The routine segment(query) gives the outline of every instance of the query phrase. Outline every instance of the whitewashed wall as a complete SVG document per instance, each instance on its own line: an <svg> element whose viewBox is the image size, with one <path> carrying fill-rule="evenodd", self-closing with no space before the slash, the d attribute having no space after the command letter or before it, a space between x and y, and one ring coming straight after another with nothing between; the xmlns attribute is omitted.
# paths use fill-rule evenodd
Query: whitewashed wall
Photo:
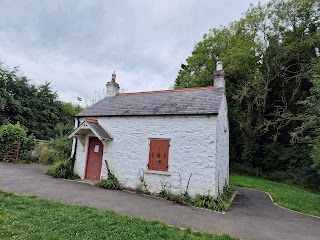
<svg viewBox="0 0 320 240"><path fill-rule="evenodd" d="M150 192L161 191L163 185L173 192L178 193L185 191L190 174L192 174L189 187L189 192L192 196L197 193L204 194L208 193L214 195L218 195L218 181L217 170L221 168L220 172L226 172L222 166L226 161L221 158L224 152L217 160L216 157L217 141L216 143L217 116L156 116L152 117L110 117L98 118L99 123L114 139L107 143L107 148L103 156L103 161L107 160L111 169L117 177L125 186L134 188L139 185L139 172L143 173ZM149 152L149 138L163 138L170 139L169 158L169 168L167 174L160 174L148 172L147 168ZM84 177L88 143L88 138L84 147L78 142L75 167L75 172L83 178ZM102 168L102 177L107 177L104 165ZM219 178L225 179L225 174ZM224 162L219 164L218 160Z"/></svg>
<svg viewBox="0 0 320 240"><path fill-rule="evenodd" d="M222 100L217 119L217 142L216 146L217 158L217 173L216 175L218 183L219 181L218 187L219 185L219 191L222 192L224 186L229 184L229 131L228 114L226 97L224 96L223 100Z"/></svg>

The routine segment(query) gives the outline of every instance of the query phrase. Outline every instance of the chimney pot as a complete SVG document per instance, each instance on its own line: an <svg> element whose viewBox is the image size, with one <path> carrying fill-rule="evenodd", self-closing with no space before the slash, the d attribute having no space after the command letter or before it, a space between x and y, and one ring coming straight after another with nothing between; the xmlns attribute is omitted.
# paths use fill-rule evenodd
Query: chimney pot
<svg viewBox="0 0 320 240"><path fill-rule="evenodd" d="M106 97L111 97L116 95L119 91L120 87L118 83L116 83L116 75L115 70L112 75L111 81L109 82L107 82L106 87Z"/></svg>
<svg viewBox="0 0 320 240"><path fill-rule="evenodd" d="M216 64L216 70L219 71L223 70L223 65L221 60L218 60Z"/></svg>
<svg viewBox="0 0 320 240"><path fill-rule="evenodd" d="M115 70L112 75L112 77L111 81L115 83L116 81L116 75Z"/></svg>
<svg viewBox="0 0 320 240"><path fill-rule="evenodd" d="M217 88L223 88L224 90L225 86L225 73L223 69L223 65L221 60L218 60L216 64L216 71L214 73L214 87Z"/></svg>

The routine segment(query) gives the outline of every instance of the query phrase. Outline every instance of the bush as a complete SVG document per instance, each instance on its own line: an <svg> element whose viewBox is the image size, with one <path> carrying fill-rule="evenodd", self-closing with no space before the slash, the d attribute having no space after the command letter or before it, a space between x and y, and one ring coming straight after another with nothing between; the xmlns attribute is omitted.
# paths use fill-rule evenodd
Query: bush
<svg viewBox="0 0 320 240"><path fill-rule="evenodd" d="M6 156L12 147L18 143L20 143L20 148L19 159L23 160L27 160L30 156L30 152L34 147L33 137L31 134L28 138L26 131L23 127L21 127L19 123L15 124L9 124L11 123L4 125L0 126L0 160L8 161L7 157Z"/></svg>
<svg viewBox="0 0 320 240"><path fill-rule="evenodd" d="M291 176L289 172L283 171L276 171L269 173L267 176L268 179L272 181L285 181L291 178Z"/></svg>
<svg viewBox="0 0 320 240"><path fill-rule="evenodd" d="M187 193L189 192L185 192L181 194L176 194L172 193L169 191L164 189L158 193L152 195L183 205L187 205L187 206L191 205L196 207L208 209L216 211L223 212L227 211L230 207L232 198L235 194L235 190L232 188L225 187L224 190L223 194L222 194L217 197L212 196L208 194L206 195L202 195L198 194L193 198Z"/></svg>
<svg viewBox="0 0 320 240"><path fill-rule="evenodd" d="M70 158L72 147L72 139L68 139L67 135L66 137L65 135L64 137L62 137L50 140L49 142L49 146L50 146L55 150L59 152L59 156L58 157L65 159L66 159Z"/></svg>
<svg viewBox="0 0 320 240"><path fill-rule="evenodd" d="M69 160L65 160L59 161L55 163L51 166L47 172L47 174L51 176L56 178L73 179L79 179L80 177L76 174L73 173L73 163L72 159L67 159Z"/></svg>
<svg viewBox="0 0 320 240"><path fill-rule="evenodd" d="M115 176L114 174L110 173L108 173L108 178L106 179L104 179L97 184L99 186L103 188L105 188L111 190L122 190L124 188L123 186Z"/></svg>
<svg viewBox="0 0 320 240"><path fill-rule="evenodd" d="M193 205L197 207L204 208L216 211L223 212L227 211L230 207L232 198L235 192L235 190L231 188L224 188L224 193L217 197L217 198L210 195L201 195L197 194L193 200Z"/></svg>
<svg viewBox="0 0 320 240"><path fill-rule="evenodd" d="M230 164L230 168L231 172L252 176L265 178L272 181L277 181L299 185L303 187L318 191L320 190L320 167L316 165L310 155L310 146L301 144L299 145L289 145L287 146L277 142L272 143L261 146L261 151L260 156L254 159L252 165L247 164L247 165L232 161Z"/></svg>
<svg viewBox="0 0 320 240"><path fill-rule="evenodd" d="M41 148L39 152L39 163L47 165L48 163L49 165L49 148L46 146L45 146Z"/></svg>
<svg viewBox="0 0 320 240"><path fill-rule="evenodd" d="M192 203L192 199L188 193L189 192L185 192L181 194L174 194L167 190L163 190L156 194L155 195L155 196L177 203L183 205L193 205Z"/></svg>
<svg viewBox="0 0 320 240"><path fill-rule="evenodd" d="M97 184L99 186L103 188L109 189L112 190L120 190L124 189L124 187L119 181L116 177L111 171L109 167L108 163L105 159L105 166L107 170L108 178L106 179L104 179Z"/></svg>
<svg viewBox="0 0 320 240"><path fill-rule="evenodd" d="M265 175L262 172L261 168L254 168L248 165L244 164L241 164L233 161L231 162L230 163L230 171L233 172L240 174L244 174L252 176L257 176L262 177Z"/></svg>

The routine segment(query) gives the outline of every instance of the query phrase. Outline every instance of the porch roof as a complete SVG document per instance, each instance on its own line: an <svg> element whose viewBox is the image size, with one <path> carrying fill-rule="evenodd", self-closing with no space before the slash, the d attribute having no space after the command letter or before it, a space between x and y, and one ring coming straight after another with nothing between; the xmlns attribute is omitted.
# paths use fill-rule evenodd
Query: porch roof
<svg viewBox="0 0 320 240"><path fill-rule="evenodd" d="M97 137L102 141L109 140L113 139L112 138L108 133L108 132L103 129L96 119L89 118L85 118L84 122L82 123L75 129L73 131L69 136L69 138L80 138L85 136L91 131Z"/></svg>

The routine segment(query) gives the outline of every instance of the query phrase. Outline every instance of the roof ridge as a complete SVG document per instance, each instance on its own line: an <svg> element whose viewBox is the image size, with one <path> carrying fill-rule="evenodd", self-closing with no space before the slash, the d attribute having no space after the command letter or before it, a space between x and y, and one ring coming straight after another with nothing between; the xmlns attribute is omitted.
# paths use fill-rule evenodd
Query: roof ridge
<svg viewBox="0 0 320 240"><path fill-rule="evenodd" d="M87 122L94 123L98 123L98 120L94 118L87 118L89 117L85 118L86 123Z"/></svg>
<svg viewBox="0 0 320 240"><path fill-rule="evenodd" d="M208 87L204 87L188 88L179 89L169 90L157 90L153 91L137 92L121 93L117 93L116 96L121 96L134 95L151 94L161 93L174 92L185 92L189 91L206 90L213 89L213 86L206 86Z"/></svg>

